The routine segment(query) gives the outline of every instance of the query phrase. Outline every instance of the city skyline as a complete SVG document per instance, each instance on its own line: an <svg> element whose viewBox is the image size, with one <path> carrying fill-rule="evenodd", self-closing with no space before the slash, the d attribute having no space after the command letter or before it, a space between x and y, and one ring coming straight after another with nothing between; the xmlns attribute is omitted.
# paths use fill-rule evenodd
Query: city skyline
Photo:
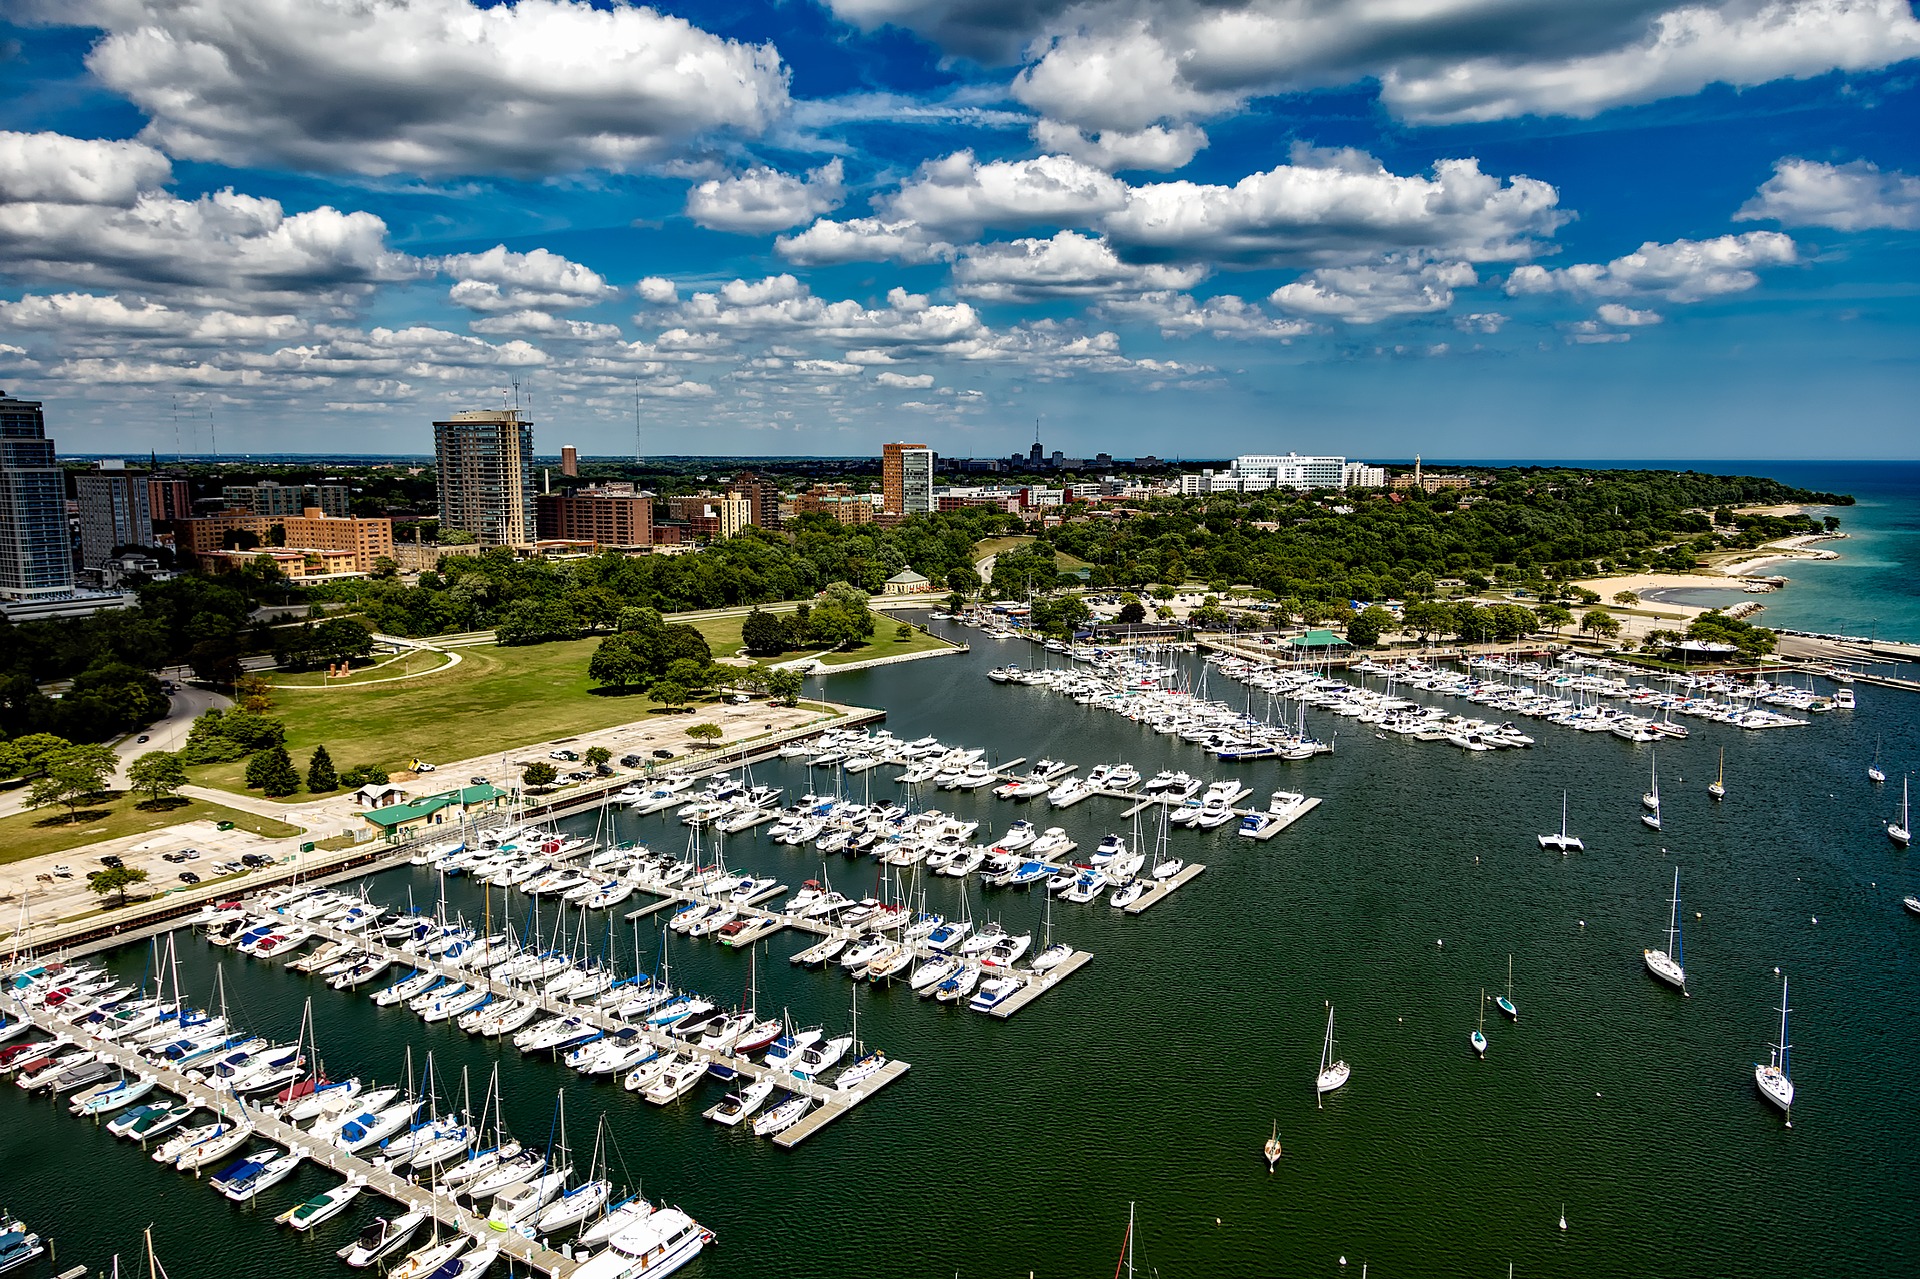
<svg viewBox="0 0 1920 1279"><path fill-rule="evenodd" d="M1005 457L1040 432L1067 455L1227 457L1279 448L1373 459L1534 457L1547 437L1584 460L1789 458L1914 456L1920 207L1918 20L1900 0L1611 0L1574 22L1546 4L1478 0L1388 21L1370 8L1293 2L1036 5L1017 12L974 0L858 0L692 7L404 0L357 19L343 2L100 2L9 5L0 38L14 92L0 118L0 389L43 403L65 454L261 453L311 441L362 454L426 453L420 423L519 403L549 439L593 456L865 456L891 440L926 439L944 456Z"/></svg>

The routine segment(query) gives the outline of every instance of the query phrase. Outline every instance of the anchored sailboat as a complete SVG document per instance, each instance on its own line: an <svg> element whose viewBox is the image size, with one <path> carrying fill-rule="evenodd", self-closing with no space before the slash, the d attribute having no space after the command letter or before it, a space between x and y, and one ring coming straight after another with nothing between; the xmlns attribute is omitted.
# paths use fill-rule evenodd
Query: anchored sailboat
<svg viewBox="0 0 1920 1279"><path fill-rule="evenodd" d="M1511 953L1508 958L1508 970L1507 991L1504 996L1496 996L1495 1002L1502 1013L1511 1019L1517 1021L1518 1014L1517 1009L1511 998L1512 976L1512 958Z"/></svg>
<svg viewBox="0 0 1920 1279"><path fill-rule="evenodd" d="M1487 1050L1487 1040L1484 1034L1484 1010L1486 999L1484 988L1480 991L1479 1012L1479 1018L1476 1030L1470 1035L1470 1043L1478 1055L1483 1059Z"/></svg>
<svg viewBox="0 0 1920 1279"><path fill-rule="evenodd" d="M1682 931L1680 922L1678 885L1679 871L1676 866L1668 936L1667 950L1648 949L1643 952L1644 960L1649 971L1659 979L1685 992L1685 974L1682 955Z"/></svg>
<svg viewBox="0 0 1920 1279"><path fill-rule="evenodd" d="M1342 1087L1350 1078L1350 1066L1343 1060L1334 1060L1333 1009L1329 1001L1327 1024L1320 1067L1316 1079L1316 1092L1318 1096Z"/></svg>
<svg viewBox="0 0 1920 1279"><path fill-rule="evenodd" d="M1558 834L1542 834L1538 836L1539 846L1543 849L1556 849L1564 855L1572 851L1584 851L1584 844L1579 837L1570 835L1568 831L1567 806L1567 793L1563 789L1562 823Z"/></svg>
<svg viewBox="0 0 1920 1279"><path fill-rule="evenodd" d="M1282 1155L1282 1147L1277 1135L1277 1119L1274 1125L1272 1136L1264 1143L1263 1152L1270 1174L1273 1170L1278 1160Z"/></svg>
<svg viewBox="0 0 1920 1279"><path fill-rule="evenodd" d="M1903 775L1902 799L1898 819L1887 824L1886 832L1890 840L1903 848L1909 846L1911 839L1911 828L1908 799L1909 778Z"/></svg>
<svg viewBox="0 0 1920 1279"><path fill-rule="evenodd" d="M1642 813L1641 819L1644 824L1656 831L1661 829L1660 799L1657 774L1657 756L1653 756L1650 772L1650 791L1642 795L1642 804L1647 811Z"/></svg>
<svg viewBox="0 0 1920 1279"><path fill-rule="evenodd" d="M1868 779L1875 784L1885 783L1886 775L1879 765L1880 747L1880 740L1876 737L1876 746L1874 758L1867 771Z"/></svg>
<svg viewBox="0 0 1920 1279"><path fill-rule="evenodd" d="M1717 801L1724 800L1726 793L1724 782L1724 747L1719 754L1719 770L1715 781L1708 786L1708 794Z"/></svg>
<svg viewBox="0 0 1920 1279"><path fill-rule="evenodd" d="M1791 1107L1795 1089L1789 1073L1789 1057L1787 979L1783 973L1780 1029L1778 1043L1770 1046L1773 1050L1768 1064L1756 1064L1754 1074L1756 1085L1764 1097L1782 1110L1787 1116L1787 1126L1791 1128Z"/></svg>

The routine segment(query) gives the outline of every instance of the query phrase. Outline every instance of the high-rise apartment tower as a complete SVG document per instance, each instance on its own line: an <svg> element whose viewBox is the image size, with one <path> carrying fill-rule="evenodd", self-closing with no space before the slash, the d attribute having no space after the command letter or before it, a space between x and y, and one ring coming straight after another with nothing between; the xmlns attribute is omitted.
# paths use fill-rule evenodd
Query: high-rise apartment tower
<svg viewBox="0 0 1920 1279"><path fill-rule="evenodd" d="M480 543L519 547L533 544L536 534L532 423L522 418L517 409L462 411L434 424L442 535L457 530L471 533Z"/></svg>

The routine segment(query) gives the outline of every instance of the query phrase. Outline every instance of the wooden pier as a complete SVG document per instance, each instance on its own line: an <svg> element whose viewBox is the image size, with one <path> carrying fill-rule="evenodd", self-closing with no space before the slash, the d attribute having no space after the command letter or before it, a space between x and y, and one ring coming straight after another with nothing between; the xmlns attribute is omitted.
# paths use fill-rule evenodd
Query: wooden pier
<svg viewBox="0 0 1920 1279"><path fill-rule="evenodd" d="M1190 863L1169 880L1162 881L1135 901L1123 908L1129 915L1138 915L1196 878L1208 868L1203 863Z"/></svg>
<svg viewBox="0 0 1920 1279"><path fill-rule="evenodd" d="M1023 988L991 1009L991 1015L1004 1020L1033 1001L1090 961L1093 957L1091 952L1075 950L1068 958L1039 976L1037 980L1030 980Z"/></svg>
<svg viewBox="0 0 1920 1279"><path fill-rule="evenodd" d="M461 1206L451 1196L439 1195L388 1169L384 1163L365 1160L284 1121L261 1107L247 1106L245 1116L260 1140L304 1153L309 1162L345 1177L358 1178L372 1191L409 1208L425 1208L447 1229L475 1237L476 1244L497 1243L512 1261L554 1279L565 1279L581 1261L516 1232L493 1230L484 1216ZM87 1035L80 1028L57 1020L41 1009L20 1009L20 1014L46 1032L83 1045L129 1074L155 1078L159 1088L227 1120L240 1120L240 1108L232 1097L216 1093L184 1074L156 1064L126 1047Z"/></svg>
<svg viewBox="0 0 1920 1279"><path fill-rule="evenodd" d="M369 954L384 956L419 971L431 971L444 978L486 989L495 999L534 1003L543 1013L577 1018L608 1035L632 1029L661 1051L677 1053L755 1080L769 1078L789 1092L805 1095L819 1104L857 1105L877 1092L883 1075L887 1083L905 1073L908 1064L899 1062L900 1070L891 1074L884 1071L855 1089L841 1090L725 1052L704 1048L651 1025L620 1020L604 1008L544 996L528 989L490 979L456 965L404 952L326 925L306 924L317 936L353 943Z"/></svg>

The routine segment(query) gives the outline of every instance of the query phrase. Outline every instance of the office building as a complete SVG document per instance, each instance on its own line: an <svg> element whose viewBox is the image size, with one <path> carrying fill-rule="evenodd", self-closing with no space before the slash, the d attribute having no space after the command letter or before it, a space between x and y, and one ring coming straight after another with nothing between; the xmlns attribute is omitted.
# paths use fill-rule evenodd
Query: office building
<svg viewBox="0 0 1920 1279"><path fill-rule="evenodd" d="M185 479L150 475L147 480L149 516L152 523L159 524L192 517L193 511L189 485Z"/></svg>
<svg viewBox="0 0 1920 1279"><path fill-rule="evenodd" d="M101 460L93 470L76 474L75 485L79 521L82 568L102 569L112 557L115 548L152 546L153 540L147 477L143 472L129 471L120 460Z"/></svg>
<svg viewBox="0 0 1920 1279"><path fill-rule="evenodd" d="M330 516L344 518L350 515L350 488L343 484L284 485L276 481L267 480L251 485L231 485L222 487L222 497L229 509L245 510L264 517L298 516L310 508L315 508Z"/></svg>
<svg viewBox="0 0 1920 1279"><path fill-rule="evenodd" d="M1348 462L1343 473L1345 488L1378 488L1385 487L1387 480L1385 468L1358 462Z"/></svg>
<svg viewBox="0 0 1920 1279"><path fill-rule="evenodd" d="M66 509L65 479L55 459L54 443L46 438L42 403L11 398L0 392L0 598L29 601L70 594L74 580L71 540Z"/></svg>
<svg viewBox="0 0 1920 1279"><path fill-rule="evenodd" d="M579 473L578 468L578 456L576 446L572 445L563 445L561 452L560 468L562 476L571 477L577 477Z"/></svg>
<svg viewBox="0 0 1920 1279"><path fill-rule="evenodd" d="M612 547L642 547L654 544L653 495L628 484L612 484L569 492L543 493L536 497L536 522L539 539L554 541L584 541Z"/></svg>
<svg viewBox="0 0 1920 1279"><path fill-rule="evenodd" d="M908 515L929 513L934 509L933 492L935 458L933 450L924 444L888 443L883 446L882 470L883 510L889 514Z"/></svg>
<svg viewBox="0 0 1920 1279"><path fill-rule="evenodd" d="M536 532L532 423L522 418L517 409L464 411L434 425L442 533L465 531L484 544L519 547L532 545Z"/></svg>
<svg viewBox="0 0 1920 1279"><path fill-rule="evenodd" d="M843 524L849 525L872 522L877 509L869 495L855 493L845 484L815 484L794 499L795 515L824 514Z"/></svg>
<svg viewBox="0 0 1920 1279"><path fill-rule="evenodd" d="M1181 476L1181 493L1189 495L1232 492L1246 493L1284 488L1300 491L1345 488L1355 466L1369 473L1379 471L1357 463L1350 467L1345 457L1305 456L1290 453L1285 455L1244 455L1234 459L1224 471L1207 470Z"/></svg>
<svg viewBox="0 0 1920 1279"><path fill-rule="evenodd" d="M394 557L392 525L388 518L335 517L313 506L294 516L262 516L246 510L231 510L174 522L175 549L209 569L238 566L255 553L269 553L290 576L372 572L377 559Z"/></svg>
<svg viewBox="0 0 1920 1279"><path fill-rule="evenodd" d="M748 499L750 506L748 524L777 531L781 526L781 487L776 481L749 471L738 474L729 485L730 491Z"/></svg>

